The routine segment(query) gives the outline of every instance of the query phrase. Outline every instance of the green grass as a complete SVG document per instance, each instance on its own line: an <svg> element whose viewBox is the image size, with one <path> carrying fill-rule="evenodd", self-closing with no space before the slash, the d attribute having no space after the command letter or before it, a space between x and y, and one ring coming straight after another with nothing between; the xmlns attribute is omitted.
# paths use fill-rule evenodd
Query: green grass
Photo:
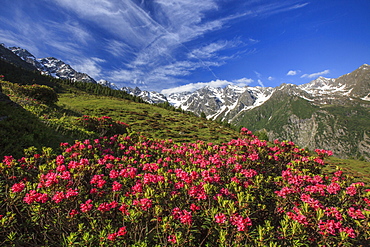
<svg viewBox="0 0 370 247"><path fill-rule="evenodd" d="M328 164L328 165L325 169L326 172L331 173L335 171L336 171L336 167L342 168L341 169L347 175L353 177L355 181L360 182L364 182L368 188L369 186L370 188L370 162L363 161L351 159L340 159L335 157L331 157L327 160Z"/></svg>
<svg viewBox="0 0 370 247"><path fill-rule="evenodd" d="M73 141L70 136L64 135L40 120L37 116L21 107L20 105L5 103L7 102L0 102L0 116L2 119L0 122L0 156L11 155L18 157L22 155L24 149L33 146L40 148L44 146L54 147L58 147L60 142L65 141Z"/></svg>
<svg viewBox="0 0 370 247"><path fill-rule="evenodd" d="M130 125L130 129L137 132L145 133L145 135L153 138L172 139L176 142L185 142L201 140L218 143L228 142L232 138L237 137L237 132L216 122L207 120L188 114L168 110L154 105L138 103L124 99L102 96L96 96L85 94L74 94L67 93L59 95L58 106L77 112L82 115L88 115L100 117L105 115L126 123Z"/></svg>

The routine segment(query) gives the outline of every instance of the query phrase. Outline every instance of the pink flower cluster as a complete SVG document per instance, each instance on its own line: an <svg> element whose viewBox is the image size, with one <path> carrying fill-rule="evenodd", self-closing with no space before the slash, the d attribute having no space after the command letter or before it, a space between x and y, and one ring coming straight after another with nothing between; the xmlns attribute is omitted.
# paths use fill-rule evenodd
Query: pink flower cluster
<svg viewBox="0 0 370 247"><path fill-rule="evenodd" d="M146 230L156 235L155 239L161 239L161 245L176 244L188 244L200 245L202 240L194 240L208 235L212 237L227 233L227 245L232 245L234 241L246 242L254 238L259 228L284 247L289 239L308 245L307 239L339 238L345 236L356 238L365 234L370 206L370 199L364 195L364 183L349 183L341 171L330 174L322 174L323 155L331 154L323 150L318 151L319 157L313 157L306 151L297 147L291 142L268 142L259 140L244 128L243 133L245 138L218 145L202 142L177 144L169 140L151 140L141 136L122 136L104 137L93 140L77 141L73 144L64 143L60 145L64 152L52 158L44 159L41 155L40 160L50 160L41 170L35 164L36 157L17 160L9 156L3 159L2 173L7 174L11 197L23 199L22 207L38 202L40 207L58 209L61 219L74 225L74 229L78 228L78 220L85 222L97 219L104 221L98 230L90 230L96 235L105 231L103 240L111 244L128 244L130 240ZM280 238L275 237L293 221L301 227L299 234L289 230ZM24 177L16 177L12 172L19 164L26 172ZM271 226L265 226L266 222L271 222ZM34 178L28 174L37 174ZM104 228L106 224L113 228ZM364 230L359 229L359 223Z"/></svg>

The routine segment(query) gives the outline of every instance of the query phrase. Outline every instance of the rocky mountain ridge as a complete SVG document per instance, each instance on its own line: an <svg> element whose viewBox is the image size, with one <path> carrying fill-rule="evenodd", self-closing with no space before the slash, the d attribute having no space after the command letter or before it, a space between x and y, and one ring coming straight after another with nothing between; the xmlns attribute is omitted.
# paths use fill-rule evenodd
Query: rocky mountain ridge
<svg viewBox="0 0 370 247"><path fill-rule="evenodd" d="M49 57L38 59L33 55L25 49L18 47L9 47L8 49L18 56L23 60L32 65L43 74L52 76L53 77L63 79L68 79L72 80L93 83L98 83L94 79L85 73L78 72L75 70L68 64L58 59L53 57Z"/></svg>

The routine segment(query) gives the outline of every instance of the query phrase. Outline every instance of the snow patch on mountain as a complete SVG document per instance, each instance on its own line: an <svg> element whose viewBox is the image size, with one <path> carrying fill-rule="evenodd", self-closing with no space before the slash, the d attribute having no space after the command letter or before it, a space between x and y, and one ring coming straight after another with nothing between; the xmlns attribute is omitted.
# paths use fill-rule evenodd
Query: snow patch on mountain
<svg viewBox="0 0 370 247"><path fill-rule="evenodd" d="M124 87L120 89L126 92L131 95L140 97L145 101L149 103L155 104L159 103L163 103L168 101L166 97L162 94L153 91L151 92L143 90L137 87L133 89L133 88L128 87Z"/></svg>

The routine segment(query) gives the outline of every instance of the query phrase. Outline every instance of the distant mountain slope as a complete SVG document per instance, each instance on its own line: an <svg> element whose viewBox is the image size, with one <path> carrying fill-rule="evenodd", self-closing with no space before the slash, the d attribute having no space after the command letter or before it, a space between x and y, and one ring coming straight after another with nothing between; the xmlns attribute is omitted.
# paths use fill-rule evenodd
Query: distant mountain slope
<svg viewBox="0 0 370 247"><path fill-rule="evenodd" d="M307 147L311 149L320 148L333 150L336 155L340 157L364 157L370 160L370 100L369 96L370 90L369 84L370 80L370 69L369 65L364 65L353 72L335 79L319 78L307 84L298 86L294 85L283 85L277 88L270 98L262 105L256 108L246 111L240 112L232 121L233 124L240 126L246 126L252 130L258 130L265 129L270 139L282 139L291 140L303 147Z"/></svg>
<svg viewBox="0 0 370 247"><path fill-rule="evenodd" d="M244 126L254 131L265 130L271 140L275 138L291 140L303 147L307 147L311 149L320 148L333 150L338 157L365 157L370 160L370 65L364 64L354 71L335 79L320 77L306 84L301 85L283 84L276 88L248 87L239 87L231 85L224 88L205 87L192 92L175 93L167 96L167 100L175 106L194 113L198 115L205 114L208 119L226 121L237 126ZM136 92L142 92L138 88ZM146 97L146 101L151 100Z"/></svg>

